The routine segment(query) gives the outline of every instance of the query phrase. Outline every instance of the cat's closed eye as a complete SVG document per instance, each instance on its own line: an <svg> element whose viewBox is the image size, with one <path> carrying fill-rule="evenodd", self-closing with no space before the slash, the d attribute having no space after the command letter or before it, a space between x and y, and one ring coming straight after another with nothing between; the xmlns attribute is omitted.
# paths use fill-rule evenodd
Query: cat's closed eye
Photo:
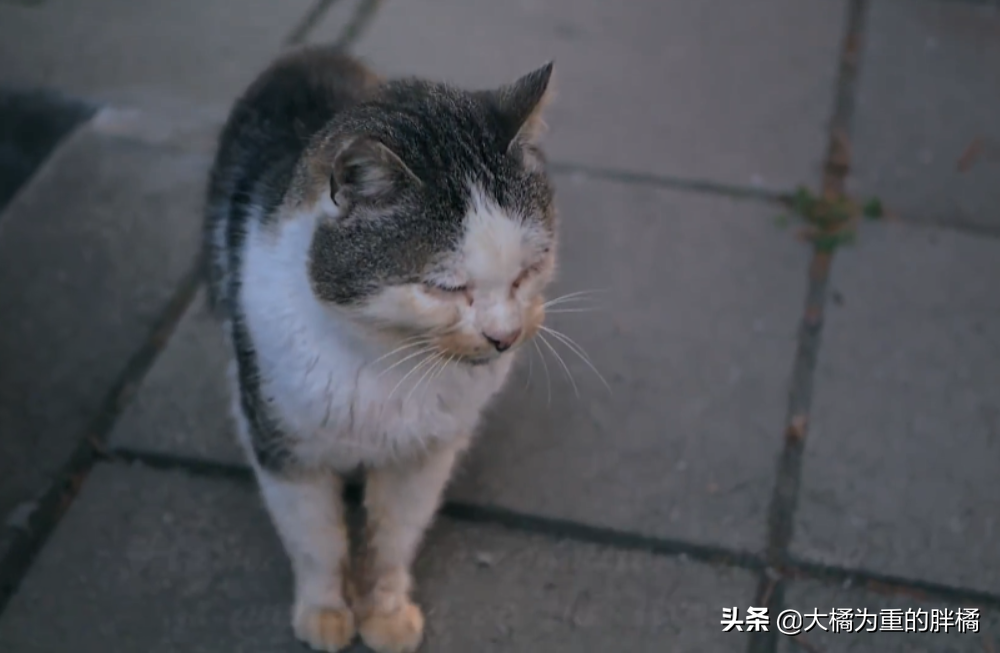
<svg viewBox="0 0 1000 653"><path fill-rule="evenodd" d="M517 290L525 281L533 275L540 272L544 266L544 262L539 262L524 269L514 281L511 286L513 290Z"/></svg>
<svg viewBox="0 0 1000 653"><path fill-rule="evenodd" d="M469 290L469 286L465 284L461 285L452 285L429 282L425 284L428 288L445 293L463 293Z"/></svg>

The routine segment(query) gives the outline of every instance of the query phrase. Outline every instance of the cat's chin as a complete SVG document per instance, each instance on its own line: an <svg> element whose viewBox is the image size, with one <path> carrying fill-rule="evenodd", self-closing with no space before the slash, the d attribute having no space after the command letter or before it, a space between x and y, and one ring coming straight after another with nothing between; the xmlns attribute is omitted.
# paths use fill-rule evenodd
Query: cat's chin
<svg viewBox="0 0 1000 653"><path fill-rule="evenodd" d="M493 356L473 357L465 356L461 358L461 362L472 367L477 367L484 366L499 360L500 356L492 355Z"/></svg>

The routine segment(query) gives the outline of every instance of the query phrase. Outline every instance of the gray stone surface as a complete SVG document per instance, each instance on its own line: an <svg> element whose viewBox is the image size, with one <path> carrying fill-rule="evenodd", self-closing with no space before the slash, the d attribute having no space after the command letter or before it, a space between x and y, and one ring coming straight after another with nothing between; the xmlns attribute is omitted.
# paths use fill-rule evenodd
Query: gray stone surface
<svg viewBox="0 0 1000 653"><path fill-rule="evenodd" d="M890 208L906 218L1000 229L1000 142L1000 89L996 72L1000 67L1000 6L994 3L946 2L919 0L876 0L871 3L857 102L851 186L856 192L881 196ZM971 145L980 153L969 159L971 167L962 172L957 165Z"/></svg>
<svg viewBox="0 0 1000 653"><path fill-rule="evenodd" d="M794 348L795 329L805 291L806 249L771 224L772 206L604 182L559 177L559 201L564 221L561 278L552 296L583 289L602 290L593 302L567 303L561 308L596 307L593 313L552 313L550 324L579 342L611 387L610 393L587 366L550 335L576 381L580 397L544 343L545 364L532 347L496 408L487 414L484 432L455 482L453 498L658 535L760 549L785 407L785 386ZM210 323L195 310L168 347L112 439L117 446L234 462L242 459L232 434L221 426L225 412L224 357L210 352L219 340Z"/></svg>
<svg viewBox="0 0 1000 653"><path fill-rule="evenodd" d="M798 183L815 183L823 154L846 4L838 0L714 0L699 2L632 1L625 5L599 0L520 0L500 3L493 0L411 0L385 3L355 50L379 69L390 74L419 74L479 87L500 85L554 58L557 98L548 115L552 157L577 163L783 189ZM312 41L327 41L339 35L343 20L338 13L312 33Z"/></svg>
<svg viewBox="0 0 1000 653"><path fill-rule="evenodd" d="M46 86L89 97L132 102L132 96L154 89L169 88L175 94L205 102L218 101L229 103L278 50L311 5L311 0L241 0L238 9L225 0L173 0L169 2L122 0L75 2L68 0L48 0L29 7L0 2L0 80L34 86Z"/></svg>
<svg viewBox="0 0 1000 653"><path fill-rule="evenodd" d="M829 306L815 387L811 435L806 449L794 552L812 559L995 592L1000 591L1000 550L994 545L1000 531L1000 494L997 490L997 470L1000 465L1000 299L995 283L1000 276L1000 240L975 238L946 230L888 224L867 226L860 234L858 246L840 251L833 272L832 288L843 300Z"/></svg>
<svg viewBox="0 0 1000 653"><path fill-rule="evenodd" d="M118 653L300 651L287 626L291 579L287 563L254 490L249 484L122 466L99 466L0 620L0 649L8 653L48 653L72 648L82 652L114 651ZM442 521L431 533L417 567L419 597L429 612L428 641L423 650L447 653L475 651L562 652L620 650L640 652L689 651L737 652L745 649L745 636L720 632L721 605L744 605L753 592L753 577L745 572L722 570L676 560L520 535L509 531Z"/></svg>
<svg viewBox="0 0 1000 653"><path fill-rule="evenodd" d="M810 626L809 631L801 635L813 649L797 645L795 636L779 636L778 653L842 653L993 653L1000 644L1000 613L979 608L978 619L979 631L959 632L956 627L942 628L941 618L948 614L954 615L958 608L977 608L972 604L948 604L932 602L903 594L890 594L826 585L810 581L791 582L786 592L786 607L802 614L815 613L829 615L832 609L852 609L855 617L852 621L852 630L832 630L829 618L819 618L819 625L813 625L813 618L805 619L803 627ZM888 617L889 627L893 627L893 615L882 610L901 610L903 617L903 632L883 629L884 617ZM877 628L884 632L869 632L873 627L871 619L856 616L865 612L876 616ZM907 609L914 612L914 625L908 628L905 618ZM937 632L932 630L931 613L937 610ZM920 628L927 632L912 632Z"/></svg>
<svg viewBox="0 0 1000 653"><path fill-rule="evenodd" d="M195 300L130 404L117 423L110 438L110 446L137 451L184 456L243 466L245 461L232 428L226 377L228 358L221 329L209 313L205 298L202 292Z"/></svg>
<svg viewBox="0 0 1000 653"><path fill-rule="evenodd" d="M580 398L546 350L551 387L537 354L532 354L530 390L523 368L487 419L486 427L454 489L457 498L656 535L755 549L762 547L766 512L772 489L796 326L805 291L806 249L773 226L771 206L590 181L566 184L560 195L564 229L559 293L603 287L599 312L553 314L551 324L583 346L612 388L610 393L586 366L548 335L578 381Z"/></svg>
<svg viewBox="0 0 1000 653"><path fill-rule="evenodd" d="M214 155L219 134L229 112L229 106L221 104L202 105L185 100L166 92L151 92L134 96L135 104L102 106L91 120L91 129L104 135L120 137L149 145L201 152L210 156Z"/></svg>
<svg viewBox="0 0 1000 653"><path fill-rule="evenodd" d="M106 135L86 127L62 146L7 208L0 226L0 315L4 316L0 337L0 503L0 516L6 517L15 505L32 499L48 488L52 475L65 464L131 356L140 348L183 276L191 271L198 244L202 195L209 159L204 153L157 147Z"/></svg>
<svg viewBox="0 0 1000 653"><path fill-rule="evenodd" d="M609 382L610 393L568 348L550 337L579 386L579 397L545 344L529 350L449 491L455 500L688 542L759 551L763 545L809 251L772 225L774 206L564 175L557 178L565 231L560 292L600 288L594 312L554 312L549 324L579 341ZM0 83L43 85L114 102L48 162L0 220L0 518L22 520L83 436L100 403L190 265L198 242L201 200L213 139L235 94L273 57L313 0L226 2L0 0ZM865 224L857 246L837 253L791 553L798 558L1000 594L1000 500L996 480L1000 457L1000 294L1000 240L899 224ZM557 68L548 150L558 162L780 189L817 180L825 142L847 0L793 0L607 3L596 0L410 0L386 3L356 50L389 75L413 73L478 87L495 86L554 58ZM3 653L301 651L288 632L291 574L254 488L246 479L194 476L119 464L98 464L0 618L0 649ZM475 651L719 651L746 651L746 634L720 632L721 608L752 602L756 578L744 572L441 519L418 563L419 598L430 609L428 650L444 653ZM1000 10L970 2L871 0L860 68L851 189L880 197L903 218L998 232ZM243 466L229 426L221 339L198 297L115 428L113 446ZM1000 650L1000 614L984 610L980 634L809 633L804 647L779 637L779 652L990 653ZM971 607L931 603L905 587L893 595L790 579L786 605L799 610ZM311 39L325 42L338 34L359 0L338 0Z"/></svg>

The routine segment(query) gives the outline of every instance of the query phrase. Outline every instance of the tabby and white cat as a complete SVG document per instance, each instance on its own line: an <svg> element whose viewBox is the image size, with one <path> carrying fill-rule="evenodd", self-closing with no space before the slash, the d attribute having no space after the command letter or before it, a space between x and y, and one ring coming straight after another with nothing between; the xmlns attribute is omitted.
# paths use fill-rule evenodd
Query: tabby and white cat
<svg viewBox="0 0 1000 653"><path fill-rule="evenodd" d="M239 435L255 470L264 500L294 566L293 632L316 650L336 651L348 645L356 633L378 653L414 651L423 637L424 617L411 598L410 567L423 534L432 519L457 457L467 446L484 407L503 385L519 347L534 336L545 318L542 294L554 274L557 225L552 192L538 140L552 67L551 63L498 90L468 91L419 79L384 81L346 55L329 48L306 48L281 57L236 102L222 135L210 182L204 243L210 299L232 346L233 411ZM362 558L351 564L341 493L344 475L361 468L365 474L366 535Z"/></svg>

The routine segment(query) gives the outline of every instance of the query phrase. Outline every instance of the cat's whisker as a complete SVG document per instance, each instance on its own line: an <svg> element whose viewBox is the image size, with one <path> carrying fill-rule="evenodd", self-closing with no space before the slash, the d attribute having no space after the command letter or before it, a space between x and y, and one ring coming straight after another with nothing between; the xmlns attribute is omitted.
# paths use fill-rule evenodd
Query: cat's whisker
<svg viewBox="0 0 1000 653"><path fill-rule="evenodd" d="M586 301L593 299L585 296L580 297L561 297L545 302L542 306L546 311L552 308L563 304Z"/></svg>
<svg viewBox="0 0 1000 653"><path fill-rule="evenodd" d="M424 333L417 335L406 338L397 343L401 345L412 344L418 342L429 342L433 340L431 336L432 334Z"/></svg>
<svg viewBox="0 0 1000 653"><path fill-rule="evenodd" d="M583 290L565 294L552 299L544 303L543 307L547 309L563 303L577 301L583 301L591 299L590 295L597 293L602 293L607 291L598 289L594 289L590 290Z"/></svg>
<svg viewBox="0 0 1000 653"><path fill-rule="evenodd" d="M596 367L590 357L580 344L565 334L549 327L541 326L542 329L557 339L575 354L590 368L601 381L610 393L612 390L609 384L605 378Z"/></svg>
<svg viewBox="0 0 1000 653"><path fill-rule="evenodd" d="M550 327L542 325L540 328L551 335L555 337L564 344L576 354L586 361L591 361L590 357L581 345L564 333Z"/></svg>
<svg viewBox="0 0 1000 653"><path fill-rule="evenodd" d="M444 371L448 365L453 359L455 355L447 355L447 358L442 354L442 358L432 366L432 370L434 370L424 384L424 390L434 382Z"/></svg>
<svg viewBox="0 0 1000 653"><path fill-rule="evenodd" d="M556 297L549 301L553 302L569 298L577 297L591 294L595 293L604 292L600 289L582 289L577 291L573 291Z"/></svg>
<svg viewBox="0 0 1000 653"><path fill-rule="evenodd" d="M549 343L548 339L543 336L545 335L539 332L538 336L541 340L557 359L570 381L576 395L579 399L580 395L579 390L571 371L563 358L553 346Z"/></svg>
<svg viewBox="0 0 1000 653"><path fill-rule="evenodd" d="M432 357L432 361L427 367L423 374L418 379L406 396L403 403L408 402L410 398L420 386L437 367L439 363L444 360L446 354L439 352Z"/></svg>
<svg viewBox="0 0 1000 653"><path fill-rule="evenodd" d="M406 338L399 342L399 346L376 359L372 361L369 365L373 365L376 363L404 350L423 345L430 345L434 342L435 338L447 335L459 329L461 325L453 325L440 329L434 329L427 332Z"/></svg>
<svg viewBox="0 0 1000 653"><path fill-rule="evenodd" d="M533 360L530 350L527 357L529 365L529 370L523 392L526 392L530 386L532 378L533 366Z"/></svg>
<svg viewBox="0 0 1000 653"><path fill-rule="evenodd" d="M427 364L435 360L441 354L432 348L427 355L417 363L400 379L387 396L386 403L390 401L396 390L413 374Z"/></svg>
<svg viewBox="0 0 1000 653"><path fill-rule="evenodd" d="M422 339L399 346L370 362L369 365L373 366L377 363L399 352L416 347L432 343L430 338L423 337Z"/></svg>
<svg viewBox="0 0 1000 653"><path fill-rule="evenodd" d="M573 313L577 313L594 312L600 310L598 307L590 307L586 308L576 308L554 309L546 309L546 314Z"/></svg>
<svg viewBox="0 0 1000 653"><path fill-rule="evenodd" d="M433 328L427 331L427 334L439 337L451 334L461 329L462 325L459 323L458 323L443 327Z"/></svg>
<svg viewBox="0 0 1000 653"><path fill-rule="evenodd" d="M456 357L454 354L450 354L441 366L438 371L428 382L430 383L436 379L443 373L445 369Z"/></svg>
<svg viewBox="0 0 1000 653"><path fill-rule="evenodd" d="M419 333L412 335L402 339L399 342L400 344L414 341L415 340L423 339L427 337L427 333Z"/></svg>
<svg viewBox="0 0 1000 653"><path fill-rule="evenodd" d="M551 376L544 356L538 344L538 340L531 340L541 360L545 374L547 383L547 406L551 406L551 400L552 396L551 389Z"/></svg>
<svg viewBox="0 0 1000 653"><path fill-rule="evenodd" d="M380 378L387 373L396 367L409 360L420 355L435 351L435 346L427 346L418 351L409 354L380 372L376 378Z"/></svg>

